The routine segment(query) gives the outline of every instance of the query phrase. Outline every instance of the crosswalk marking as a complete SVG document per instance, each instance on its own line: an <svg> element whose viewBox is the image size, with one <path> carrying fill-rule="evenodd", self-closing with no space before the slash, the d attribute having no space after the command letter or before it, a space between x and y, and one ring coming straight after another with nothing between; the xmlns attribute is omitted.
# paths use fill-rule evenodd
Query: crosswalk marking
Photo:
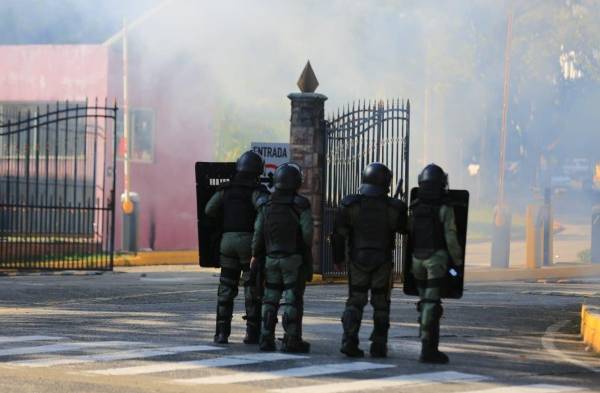
<svg viewBox="0 0 600 393"><path fill-rule="evenodd" d="M48 336L40 335L30 335L26 336L13 336L15 337L7 336L0 336L0 343L17 343L21 342L40 341L52 341L63 340L65 337Z"/></svg>
<svg viewBox="0 0 600 393"><path fill-rule="evenodd" d="M368 379L348 382L335 383L287 388L275 389L269 391L274 392L305 393L311 393L315 392L322 393L335 393L363 391L410 385L417 385L439 383L445 382L449 383L456 382L474 382L489 379L485 376L449 371L438 372L414 374L372 379Z"/></svg>
<svg viewBox="0 0 600 393"><path fill-rule="evenodd" d="M567 386L544 384L535 384L531 385L515 386L515 385L503 387L479 390L475 391L470 391L466 393L512 393L516 392L523 393L552 393L575 392L585 390L584 388Z"/></svg>
<svg viewBox="0 0 600 393"><path fill-rule="evenodd" d="M173 383L194 385L211 384L225 384L246 382L270 380L286 378L303 377L352 372L395 367L394 365L364 362L353 362L349 363L345 363L327 364L286 369L270 372L243 372L219 376L185 379L178 379L173 381Z"/></svg>
<svg viewBox="0 0 600 393"><path fill-rule="evenodd" d="M246 365L283 360L290 360L307 358L307 356L303 356L280 353L258 353L252 354L227 356L216 358L191 361L177 362L159 362L143 366L139 366L89 371L94 374L107 375L135 375L184 370L234 366Z"/></svg>
<svg viewBox="0 0 600 393"><path fill-rule="evenodd" d="M83 348L93 348L127 346L147 345L147 343L137 342L115 341L106 341L102 342L73 342L62 344L54 344L30 347L20 347L0 350L0 357L35 354L64 352L82 349Z"/></svg>
<svg viewBox="0 0 600 393"><path fill-rule="evenodd" d="M78 356L62 358L36 359L15 362L11 364L22 366L33 367L46 367L60 365L78 364L96 362L103 362L123 360L147 358L152 357L171 355L180 353L222 350L223 348L213 346L201 345L193 346L181 346L161 348L152 348L118 352Z"/></svg>

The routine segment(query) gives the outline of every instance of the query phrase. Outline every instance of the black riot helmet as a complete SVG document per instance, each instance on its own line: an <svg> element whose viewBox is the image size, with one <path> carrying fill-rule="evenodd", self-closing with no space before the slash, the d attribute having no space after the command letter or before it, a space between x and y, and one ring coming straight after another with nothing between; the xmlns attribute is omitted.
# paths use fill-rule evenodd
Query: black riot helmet
<svg viewBox="0 0 600 393"><path fill-rule="evenodd" d="M262 157L258 154L253 151L249 150L242 154L238 159L236 163L236 171L250 173L254 175L258 176L262 174L264 169L264 161Z"/></svg>
<svg viewBox="0 0 600 393"><path fill-rule="evenodd" d="M302 176L301 167L294 163L284 163L277 168L274 175L274 185L276 190L289 191L297 191L302 184Z"/></svg>
<svg viewBox="0 0 600 393"><path fill-rule="evenodd" d="M360 194L368 196L380 196L388 193L391 184L392 176L391 170L382 163L375 162L368 165L364 170L362 174L361 185L359 189Z"/></svg>
<svg viewBox="0 0 600 393"><path fill-rule="evenodd" d="M440 166L432 163L426 166L418 176L419 192L419 197L422 199L434 199L441 198L448 190L448 176Z"/></svg>

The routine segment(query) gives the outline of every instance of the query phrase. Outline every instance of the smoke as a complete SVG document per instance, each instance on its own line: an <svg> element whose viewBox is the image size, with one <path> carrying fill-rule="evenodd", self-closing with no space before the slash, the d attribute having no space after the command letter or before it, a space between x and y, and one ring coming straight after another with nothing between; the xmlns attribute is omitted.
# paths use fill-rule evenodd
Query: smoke
<svg viewBox="0 0 600 393"><path fill-rule="evenodd" d="M499 141L502 106L504 52L509 1L489 0L455 1L265 0L227 0L217 1L172 0L130 32L132 105L167 107L176 115L161 131L184 136L178 146L158 146L172 156L193 157L197 160L229 160L248 147L251 141L287 142L289 134L289 101L286 94L298 90L295 83L306 61L310 59L320 83L317 91L329 96L326 107L328 114L354 100L402 97L411 100L411 185L415 184L419 168L432 161L448 170L452 188L470 188L475 203L493 206L497 193ZM593 1L555 1L515 4L509 103L506 188L509 202L519 211L534 198L535 189L551 181L541 162L548 162L555 174L569 158L586 157L592 164L600 158L593 146L600 143L596 127L600 116L593 103L598 99L598 50L591 46L600 36L596 21L600 11ZM87 22L78 24L43 22L52 38L81 29L100 43L119 28L124 14L130 22L163 1L105 2L99 9L96 1L57 0L39 5L51 21L55 5L70 11ZM564 61L570 61L571 73L564 74ZM1 7L11 9L21 2L11 1ZM565 75L579 75L579 80L565 80ZM112 46L118 57L120 43ZM186 155L185 149L198 149Z"/></svg>

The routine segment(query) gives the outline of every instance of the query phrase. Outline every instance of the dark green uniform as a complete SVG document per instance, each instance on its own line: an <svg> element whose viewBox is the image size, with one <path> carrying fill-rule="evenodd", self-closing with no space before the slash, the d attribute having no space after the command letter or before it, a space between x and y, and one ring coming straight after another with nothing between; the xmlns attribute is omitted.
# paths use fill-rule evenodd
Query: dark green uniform
<svg viewBox="0 0 600 393"><path fill-rule="evenodd" d="M270 343L265 348L273 349L275 328L280 300L283 296L282 309L282 324L285 331L284 342L284 350L287 345L294 346L301 342L303 306L303 295L306 282L312 274L311 259L306 257L311 253L313 230L313 223L309 200L292 192L284 192L276 191L272 196L262 199L256 221L252 248L254 256L266 255L265 272L265 289L262 308L261 347L263 342Z"/></svg>
<svg viewBox="0 0 600 393"><path fill-rule="evenodd" d="M414 241L412 272L416 280L420 298L419 306L420 316L420 335L423 340L430 340L432 334L440 334L432 329L441 316L441 286L447 273L449 258L452 258L453 263L459 267L463 262L462 248L458 242L454 211L452 207L443 204L439 205L427 204L418 201L411 206L411 218ZM417 220L422 220L427 227L428 237L424 243L419 237ZM426 210L419 216L419 209ZM429 214L434 215L433 219L429 219Z"/></svg>
<svg viewBox="0 0 600 393"><path fill-rule="evenodd" d="M205 209L207 215L214 218L221 218L223 227L223 235L220 246L220 259L221 271L218 292L217 321L217 335L222 334L227 338L230 333L230 326L232 317L234 300L238 293L240 274L244 285L247 333L257 335L259 328L260 305L258 303L256 289L251 279L250 269L251 249L252 238L258 198L268 195L268 191L265 187L254 181L234 181L223 184L208 202Z"/></svg>
<svg viewBox="0 0 600 393"><path fill-rule="evenodd" d="M367 303L369 289L371 293L371 303L373 310L374 328L370 338L373 344L370 349L378 348L377 353L381 356L385 356L389 323L391 282L393 265L393 254L396 232L406 232L406 206L402 201L383 195L378 196L350 195L343 199L336 219L335 232L348 240L349 250L349 295L342 318L344 332L342 352L347 353L343 346L350 345L358 350L358 336L364 308Z"/></svg>

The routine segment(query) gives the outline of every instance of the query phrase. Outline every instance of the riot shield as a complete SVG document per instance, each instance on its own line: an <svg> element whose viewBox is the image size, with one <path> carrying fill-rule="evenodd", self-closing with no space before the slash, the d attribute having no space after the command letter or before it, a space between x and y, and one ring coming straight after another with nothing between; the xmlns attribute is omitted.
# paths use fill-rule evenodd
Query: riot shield
<svg viewBox="0 0 600 393"><path fill-rule="evenodd" d="M463 249L463 255L466 255L466 242L468 215L469 195L468 190L449 190L446 203L454 208L458 240ZM464 284L464 266L456 266L450 261L442 288L442 298L453 298L457 299L462 297ZM406 261L403 272L404 278L404 293L407 295L418 296L416 284L411 270L412 266L412 242L409 235L405 261ZM410 198L411 205L418 197L418 188L411 189Z"/></svg>
<svg viewBox="0 0 600 393"><path fill-rule="evenodd" d="M214 219L205 215L205 208L207 203L221 183L231 180L235 173L235 163L197 162L195 166L197 206L198 241L199 247L199 263L201 267L220 267L219 260L219 251L222 234L221 224L222 220L218 218Z"/></svg>

